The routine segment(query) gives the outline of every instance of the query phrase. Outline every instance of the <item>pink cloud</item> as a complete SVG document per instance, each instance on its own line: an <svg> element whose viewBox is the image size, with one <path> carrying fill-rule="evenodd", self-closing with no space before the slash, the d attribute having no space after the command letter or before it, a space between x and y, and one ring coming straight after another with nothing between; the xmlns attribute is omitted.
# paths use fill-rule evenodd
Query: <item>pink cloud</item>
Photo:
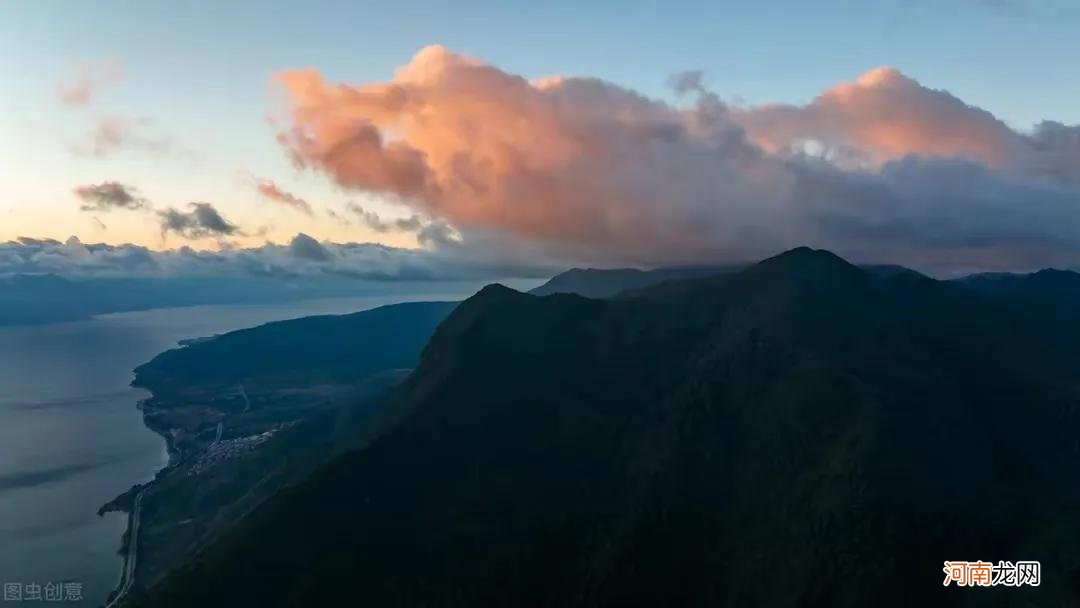
<svg viewBox="0 0 1080 608"><path fill-rule="evenodd" d="M273 180L252 177L252 181L258 193L263 197L267 199L293 208L309 216L313 215L313 211L311 206L306 200L281 189Z"/></svg>
<svg viewBox="0 0 1080 608"><path fill-rule="evenodd" d="M424 215L448 221L466 241L474 234L503 234L566 258L616 263L660 264L757 257L800 243L828 247L857 258L901 262L934 250L940 259L997 259L1003 263L1080 258L1080 208L1076 186L1080 174L1078 128L1050 122L1034 134L1017 133L988 112L887 68L872 71L853 82L829 89L808 106L730 107L702 86L699 73L677 79L679 92L691 95L692 106L676 107L598 79L565 77L530 80L436 46L422 49L388 81L354 85L329 83L315 70L284 71L275 78L289 95L290 115L278 139L298 166L320 171L344 188L393 196ZM809 140L834 151L824 160L792 152Z"/></svg>
<svg viewBox="0 0 1080 608"><path fill-rule="evenodd" d="M101 87L121 82L124 77L124 65L118 61L104 61L106 62L91 63L82 65L73 79L59 86L56 91L58 99L65 105L72 106L81 106L89 104L97 94Z"/></svg>
<svg viewBox="0 0 1080 608"><path fill-rule="evenodd" d="M795 149L809 141L838 154L854 156L853 160L878 164L912 155L973 160L992 167L1069 180L1080 179L1080 130L1055 123L1045 123L1030 134L1015 131L988 111L966 103L946 91L929 88L894 68L882 67L867 72L854 81L830 88L806 106L775 104L733 110L732 118L745 128L749 137L762 148L774 153Z"/></svg>
<svg viewBox="0 0 1080 608"><path fill-rule="evenodd" d="M342 186L393 194L423 211L466 227L506 230L512 233L572 243L608 242L612 247L633 249L655 240L685 241L697 238L676 226L657 221L665 209L653 203L663 196L661 181L679 182L681 173L701 165L712 152L687 140L685 118L665 106L599 80L562 78L534 83L437 46L421 50L390 82L356 86L330 84L314 71L289 71L277 76L293 100L292 126L279 137L298 165L323 170ZM717 193L747 188L741 182L769 179L751 171L712 184ZM756 156L757 151L743 141L730 140L731 161Z"/></svg>

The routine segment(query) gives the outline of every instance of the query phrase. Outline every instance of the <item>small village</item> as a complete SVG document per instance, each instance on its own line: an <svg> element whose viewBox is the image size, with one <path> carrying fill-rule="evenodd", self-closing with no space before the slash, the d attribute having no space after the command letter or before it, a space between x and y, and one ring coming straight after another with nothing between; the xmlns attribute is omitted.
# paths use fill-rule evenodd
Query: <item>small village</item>
<svg viewBox="0 0 1080 608"><path fill-rule="evenodd" d="M190 476L196 476L201 475L220 464L250 452L271 438L279 429L275 428L256 435L216 441L209 446L198 458L186 473Z"/></svg>

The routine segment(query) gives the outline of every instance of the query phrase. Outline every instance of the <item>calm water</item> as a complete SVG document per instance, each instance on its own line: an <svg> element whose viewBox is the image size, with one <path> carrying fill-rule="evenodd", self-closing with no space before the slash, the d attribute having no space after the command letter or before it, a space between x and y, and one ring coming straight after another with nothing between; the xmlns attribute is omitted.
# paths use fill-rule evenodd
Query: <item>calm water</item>
<svg viewBox="0 0 1080 608"><path fill-rule="evenodd" d="M125 514L96 515L97 508L136 483L148 481L166 461L163 441L144 427L135 403L147 393L128 387L134 368L184 338L203 336L271 321L318 314L351 312L400 301L459 299L473 292L461 286L459 293L318 300L271 306L211 306L117 314L82 322L0 328L0 582L45 584L50 581L80 581L87 606L100 605L117 582L121 561L117 553L126 524Z"/></svg>

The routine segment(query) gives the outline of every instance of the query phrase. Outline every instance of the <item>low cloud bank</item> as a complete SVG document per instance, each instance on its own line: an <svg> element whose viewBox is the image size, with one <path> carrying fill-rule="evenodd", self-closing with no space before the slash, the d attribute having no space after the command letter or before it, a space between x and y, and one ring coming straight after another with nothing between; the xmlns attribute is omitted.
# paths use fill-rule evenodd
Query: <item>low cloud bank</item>
<svg viewBox="0 0 1080 608"><path fill-rule="evenodd" d="M64 242L26 237L0 244L0 275L29 274L55 274L71 278L148 277L277 277L281 278L332 277L382 281L441 281L507 278L545 278L562 269L537 264L524 260L489 258L484 250L474 250L463 247L451 250L403 249L368 243L341 243L321 242L301 232L287 244L267 244L259 247L201 251L185 247L161 252L136 245L87 244L73 237Z"/></svg>

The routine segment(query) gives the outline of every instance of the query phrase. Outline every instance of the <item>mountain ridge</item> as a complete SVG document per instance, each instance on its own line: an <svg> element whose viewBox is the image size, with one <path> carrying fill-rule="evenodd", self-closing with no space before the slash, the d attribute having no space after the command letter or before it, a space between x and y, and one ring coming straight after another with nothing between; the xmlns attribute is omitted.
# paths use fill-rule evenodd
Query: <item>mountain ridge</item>
<svg viewBox="0 0 1080 608"><path fill-rule="evenodd" d="M1059 480L1079 473L1080 369L1054 358L1043 335L1002 301L955 283L908 275L877 276L826 252L799 248L730 275L656 285L633 297L599 300L570 295L538 297L490 286L460 305L436 331L392 407L396 412L362 450L345 455L303 485L276 499L146 600L148 605L276 605L341 602L344 585L372 604L390 606L867 605L984 605L988 596L940 586L942 559L1041 559L1047 576L1041 588L991 590L990 601L1004 606L1075 598L1080 554L1058 539L1079 527L1080 492ZM236 581L263 582L254 593Z"/></svg>
<svg viewBox="0 0 1080 608"><path fill-rule="evenodd" d="M574 293L585 297L598 298L607 298L615 296L621 292L642 289L666 281L674 281L725 274L736 270L738 266L704 266L702 267L675 267L646 270L634 268L599 269L595 268L573 268L554 276L543 284L529 291L533 295L550 295L558 293Z"/></svg>

